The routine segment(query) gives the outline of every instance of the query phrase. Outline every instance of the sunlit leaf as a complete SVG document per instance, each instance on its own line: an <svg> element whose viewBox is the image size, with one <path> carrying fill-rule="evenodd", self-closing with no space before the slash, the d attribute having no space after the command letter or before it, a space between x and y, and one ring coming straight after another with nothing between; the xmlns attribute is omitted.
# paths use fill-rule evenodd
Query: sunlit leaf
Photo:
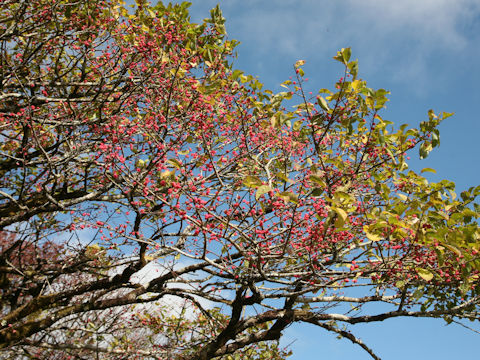
<svg viewBox="0 0 480 360"><path fill-rule="evenodd" d="M418 275L426 281L429 281L433 279L434 275L432 272L426 269L422 268L416 268L416 271Z"/></svg>
<svg viewBox="0 0 480 360"><path fill-rule="evenodd" d="M263 185L263 183L258 177L254 176L247 176L243 181L244 185L251 188L257 188L262 185Z"/></svg>
<svg viewBox="0 0 480 360"><path fill-rule="evenodd" d="M271 191L272 190L270 186L266 185L262 185L258 187L255 196L256 200L257 200L263 195Z"/></svg>

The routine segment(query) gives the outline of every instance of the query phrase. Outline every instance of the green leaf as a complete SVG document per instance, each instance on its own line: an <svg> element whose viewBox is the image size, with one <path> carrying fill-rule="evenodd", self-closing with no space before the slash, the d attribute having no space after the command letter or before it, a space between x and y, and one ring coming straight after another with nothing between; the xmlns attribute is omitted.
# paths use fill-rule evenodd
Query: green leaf
<svg viewBox="0 0 480 360"><path fill-rule="evenodd" d="M428 142L423 142L425 143L422 143L419 149L419 154L421 159L423 159L427 157L429 153L432 149L432 145Z"/></svg>
<svg viewBox="0 0 480 360"><path fill-rule="evenodd" d="M323 110L327 111L331 110L330 109L327 102L323 97L319 96L317 96L317 102L318 104Z"/></svg>
<svg viewBox="0 0 480 360"><path fill-rule="evenodd" d="M329 89L323 88L319 90L318 93L320 94L324 93L322 94L327 94L332 95L332 93Z"/></svg>
<svg viewBox="0 0 480 360"><path fill-rule="evenodd" d="M357 60L350 62L348 65L349 71L350 69L350 74L352 75L353 79L356 79L358 72L358 60Z"/></svg>
<svg viewBox="0 0 480 360"><path fill-rule="evenodd" d="M348 63L349 59L350 61L351 53L351 48L347 47L349 48L346 48L342 49L342 53L343 59L345 63Z"/></svg>
<svg viewBox="0 0 480 360"><path fill-rule="evenodd" d="M424 286L422 285L416 289L412 295L413 299L417 301L418 300L424 295Z"/></svg>
<svg viewBox="0 0 480 360"><path fill-rule="evenodd" d="M472 285L472 284L467 281L463 281L459 287L460 292L462 296L465 296L470 289Z"/></svg>
<svg viewBox="0 0 480 360"><path fill-rule="evenodd" d="M390 149L390 148L387 147L385 150L387 151L387 153L390 157L394 163L395 164L397 164L397 161L395 157Z"/></svg>
<svg viewBox="0 0 480 360"><path fill-rule="evenodd" d="M382 131L378 131L378 134L379 144L383 146L384 144L385 146L385 139L384 132Z"/></svg>
<svg viewBox="0 0 480 360"><path fill-rule="evenodd" d="M233 71L232 74L232 78L237 79L245 72L242 71L237 69Z"/></svg>
<svg viewBox="0 0 480 360"><path fill-rule="evenodd" d="M351 49L349 48L342 48L341 50L337 52L337 54L334 58L334 59L343 63L348 66L348 62L351 56Z"/></svg>
<svg viewBox="0 0 480 360"><path fill-rule="evenodd" d="M432 140L432 147L436 147L440 145L440 138L438 129L436 129L432 132L431 136Z"/></svg>

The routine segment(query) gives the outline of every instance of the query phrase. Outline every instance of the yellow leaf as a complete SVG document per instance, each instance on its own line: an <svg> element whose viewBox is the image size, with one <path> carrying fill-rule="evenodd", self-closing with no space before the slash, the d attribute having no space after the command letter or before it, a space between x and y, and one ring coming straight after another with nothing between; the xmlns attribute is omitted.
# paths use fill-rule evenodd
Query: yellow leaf
<svg viewBox="0 0 480 360"><path fill-rule="evenodd" d="M351 86L353 90L357 92L357 91L364 86L361 85L363 85L361 80L355 80L351 82Z"/></svg>
<svg viewBox="0 0 480 360"><path fill-rule="evenodd" d="M181 161L180 161L176 159L170 159L166 162L173 166L177 168L178 169L179 169L183 166L182 165Z"/></svg>
<svg viewBox="0 0 480 360"><path fill-rule="evenodd" d="M297 68L305 64L305 60L298 60L295 64L295 68Z"/></svg>
<svg viewBox="0 0 480 360"><path fill-rule="evenodd" d="M165 171L160 174L160 178L165 179L170 178L174 178L175 176L175 170L167 170Z"/></svg>
<svg viewBox="0 0 480 360"><path fill-rule="evenodd" d="M152 18L155 18L156 16L155 11L154 13L151 9L147 9L147 11Z"/></svg>
<svg viewBox="0 0 480 360"><path fill-rule="evenodd" d="M458 256L461 256L462 254L460 250L454 246L447 244L443 243L442 245L446 248L453 252Z"/></svg>
<svg viewBox="0 0 480 360"><path fill-rule="evenodd" d="M426 269L421 268L417 268L416 271L418 275L426 281L429 281L433 279L434 275L433 273Z"/></svg>
<svg viewBox="0 0 480 360"><path fill-rule="evenodd" d="M323 110L327 111L331 110L330 109L327 102L323 97L319 96L317 96L317 102Z"/></svg>
<svg viewBox="0 0 480 360"><path fill-rule="evenodd" d="M338 215L336 220L335 223L335 227L340 228L338 227L343 227L343 226L345 222L348 217L348 215L346 211L340 208L335 207L331 207L331 211L332 210Z"/></svg>
<svg viewBox="0 0 480 360"><path fill-rule="evenodd" d="M257 200L263 195L267 193L272 190L269 185L262 185L257 188L257 191L255 195L256 200Z"/></svg>
<svg viewBox="0 0 480 360"><path fill-rule="evenodd" d="M372 241L379 241L383 239L384 238L380 236L375 234L370 233L367 225L366 224L363 228L364 231L367 238Z"/></svg>
<svg viewBox="0 0 480 360"><path fill-rule="evenodd" d="M254 176L247 176L243 181L244 185L251 188L258 188L258 187L263 185L263 183L258 177Z"/></svg>
<svg viewBox="0 0 480 360"><path fill-rule="evenodd" d="M291 202L295 204L298 204L298 197L297 195L287 191L279 194L277 196L281 198L286 202Z"/></svg>
<svg viewBox="0 0 480 360"><path fill-rule="evenodd" d="M322 188L326 188L327 186L324 180L322 179L324 178L317 175L310 175L310 180L315 183L319 185Z"/></svg>

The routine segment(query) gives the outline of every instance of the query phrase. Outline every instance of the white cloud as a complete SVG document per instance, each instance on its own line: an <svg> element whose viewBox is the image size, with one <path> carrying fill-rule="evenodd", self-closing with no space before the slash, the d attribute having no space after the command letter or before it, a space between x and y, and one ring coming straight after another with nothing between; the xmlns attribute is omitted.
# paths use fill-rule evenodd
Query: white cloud
<svg viewBox="0 0 480 360"><path fill-rule="evenodd" d="M438 46L446 46L456 49L465 46L468 41L461 33L458 28L462 22L471 21L472 15L480 9L479 1L467 0L421 0L384 1L378 0L367 0L361 1L349 0L348 2L355 16L351 16L352 20L372 26L372 30L381 38L387 38L390 34L398 32L400 35L410 37L416 41L429 44L433 47Z"/></svg>
<svg viewBox="0 0 480 360"><path fill-rule="evenodd" d="M179 271L188 266L193 264L193 262L188 260L176 261L175 263L169 262L162 263L161 261L153 261L148 264L139 271L132 275L130 279L131 283L137 283L146 286L153 280L171 271ZM184 305L185 301L179 297L172 295L167 295L162 298L162 302L170 307L171 311L181 311ZM172 281L167 284L167 287L171 288L193 290L192 286L182 281L183 280L193 280L195 277L191 274L187 274L177 281ZM216 305L212 301L205 299L199 296L193 295L197 302L205 309L211 309ZM194 314L193 308L187 308L187 318L193 318Z"/></svg>
<svg viewBox="0 0 480 360"><path fill-rule="evenodd" d="M438 56L462 51L468 47L474 48L479 36L473 28L480 13L480 0L358 0L329 1L307 0L303 1L283 0L269 2L254 0L244 1L225 1L220 4L227 19L227 29L233 38L239 38L244 45L240 50L240 58L255 62L257 69L267 68L283 60L293 63L296 59L305 58L308 62L329 60L341 47L352 46L354 56L360 58L360 69L370 77L375 72L390 73L392 81L408 83L414 81L427 82L430 65ZM206 5L202 3L202 18L207 16Z"/></svg>
<svg viewBox="0 0 480 360"><path fill-rule="evenodd" d="M400 35L419 42L428 42L435 46L446 45L455 48L465 46L469 40L458 29L474 19L480 10L480 3L476 0L401 0L394 1L374 0L316 1L296 1L285 0L269 3L254 1L242 1L240 6L232 6L233 2L224 2L221 6L228 12L227 22L240 29L242 34L246 34L250 40L263 44L265 48L258 48L259 51L275 48L286 53L297 53L306 47L327 42L336 42L338 34L344 40L351 38L365 42L386 41L393 35ZM333 29L339 31L335 34L328 34Z"/></svg>

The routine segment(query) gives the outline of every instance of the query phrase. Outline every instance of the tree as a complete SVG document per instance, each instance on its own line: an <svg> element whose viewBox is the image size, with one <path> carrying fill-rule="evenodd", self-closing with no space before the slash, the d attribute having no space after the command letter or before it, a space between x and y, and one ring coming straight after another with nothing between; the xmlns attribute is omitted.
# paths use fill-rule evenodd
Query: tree
<svg viewBox="0 0 480 360"><path fill-rule="evenodd" d="M5 1L0 5L1 77L0 213L1 247L0 263L1 297L0 347L4 353L31 358L131 358L188 359L283 358L289 355L276 344L284 329L296 321L314 324L358 344L374 358L379 357L349 330L348 325L384 320L399 316L444 318L447 322L479 319L480 231L476 222L480 209L474 202L480 187L472 188L456 197L454 183L444 180L434 184L408 168L406 153L418 147L422 159L439 144L438 124L452 114L430 112L419 128L398 127L380 116L389 92L371 89L358 76L358 65L346 48L334 57L345 65L345 72L332 91L324 89L311 98L303 91L303 60L295 63L296 80L283 82L286 91L276 94L263 88L257 79L232 68L231 59L236 42L227 39L221 10L216 7L202 24L190 23L187 5L152 5L140 0L131 12L114 0ZM385 306L365 306L377 302Z"/></svg>

